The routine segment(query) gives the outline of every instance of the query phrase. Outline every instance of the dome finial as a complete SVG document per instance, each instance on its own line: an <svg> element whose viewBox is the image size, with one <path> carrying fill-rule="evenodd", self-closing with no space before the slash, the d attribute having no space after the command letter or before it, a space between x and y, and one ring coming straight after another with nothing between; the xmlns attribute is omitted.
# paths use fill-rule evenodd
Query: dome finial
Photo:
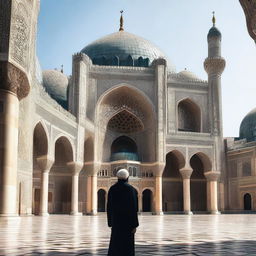
<svg viewBox="0 0 256 256"><path fill-rule="evenodd" d="M120 26L119 31L124 31L123 26L123 14L122 16L123 10L121 10L120 13L121 13L120 22Z"/></svg>
<svg viewBox="0 0 256 256"><path fill-rule="evenodd" d="M61 73L64 73L64 65L62 63L61 68Z"/></svg>
<svg viewBox="0 0 256 256"><path fill-rule="evenodd" d="M216 20L215 15L215 11L212 12L213 15L212 20L214 28L215 26Z"/></svg>

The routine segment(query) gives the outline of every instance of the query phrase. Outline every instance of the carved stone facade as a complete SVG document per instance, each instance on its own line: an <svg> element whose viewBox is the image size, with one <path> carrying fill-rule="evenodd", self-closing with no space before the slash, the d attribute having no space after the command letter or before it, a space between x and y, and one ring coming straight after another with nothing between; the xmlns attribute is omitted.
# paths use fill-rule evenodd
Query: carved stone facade
<svg viewBox="0 0 256 256"><path fill-rule="evenodd" d="M35 50L36 19L39 7L39 1L23 0L13 0L11 21L10 48L7 60L0 62L0 89L9 91L21 99L26 97L20 104L18 132L19 136L18 146L17 181L17 209L21 209L21 214L38 214L45 215L49 213L94 214L105 209L107 193L111 185L116 182L116 172L121 168L127 168L130 174L130 183L137 189L140 211L150 211L159 214L163 211L191 213L191 211L217 213L219 204L224 200L217 189L220 181L211 177L226 171L220 165L222 150L222 128L220 91L221 87L220 78L226 62L221 56L210 50L212 54L205 62L205 68L209 75L208 81L204 81L187 70L176 73L171 65L154 45L140 37L121 31L109 37L125 49L121 52L129 52L129 61L137 51L147 55L133 58L149 60L136 67L133 61L126 62L128 66L112 65L106 66L93 64L90 54L78 53L73 56L73 71L69 79L61 71L54 71L62 79L52 80L52 84L46 83L37 61ZM58 100L60 90L69 99L62 105ZM220 49L220 40L216 42L209 42L209 48ZM6 17L0 17L0 32L5 27ZM1 6L8 11L10 1L0 2ZM94 45L94 52L99 52L106 48ZM0 113L5 111L0 99ZM107 38L97 40L104 45ZM131 42L137 46L133 48L127 42ZM1 50L3 46L6 41L2 39ZM182 112L178 107L183 105ZM51 86L51 96L48 90ZM118 51L112 54L119 55Z"/></svg>

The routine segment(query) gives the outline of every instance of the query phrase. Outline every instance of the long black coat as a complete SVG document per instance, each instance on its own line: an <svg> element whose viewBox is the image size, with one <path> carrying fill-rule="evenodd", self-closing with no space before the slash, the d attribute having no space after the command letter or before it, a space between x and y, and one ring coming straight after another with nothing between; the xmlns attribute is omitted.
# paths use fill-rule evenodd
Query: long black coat
<svg viewBox="0 0 256 256"><path fill-rule="evenodd" d="M112 228L108 256L131 256L135 255L134 242L134 235L132 232L133 229L139 226L137 213L138 209L138 203L136 191L133 187L123 180L118 180L118 182L111 187L108 194L107 210L108 222L108 226Z"/></svg>

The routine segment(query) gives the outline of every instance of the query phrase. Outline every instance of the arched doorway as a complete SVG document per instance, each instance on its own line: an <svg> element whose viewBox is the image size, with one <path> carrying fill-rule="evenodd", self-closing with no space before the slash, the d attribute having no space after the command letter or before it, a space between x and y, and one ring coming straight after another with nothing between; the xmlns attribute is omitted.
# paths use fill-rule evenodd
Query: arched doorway
<svg viewBox="0 0 256 256"><path fill-rule="evenodd" d="M98 192L98 212L105 212L106 210L106 191L102 189L99 189Z"/></svg>
<svg viewBox="0 0 256 256"><path fill-rule="evenodd" d="M49 182L49 190L51 189L53 192L53 201L49 203L49 213L63 214L70 214L71 210L71 204L72 182L72 173L70 173L70 169L68 168L67 164L73 161L73 151L72 146L70 142L66 137L62 136L56 140L55 145L55 161L50 171Z"/></svg>
<svg viewBox="0 0 256 256"><path fill-rule="evenodd" d="M180 131L199 132L200 132L201 120L200 108L192 101L189 99L185 99L178 103L178 130Z"/></svg>
<svg viewBox="0 0 256 256"><path fill-rule="evenodd" d="M182 177L179 170L185 165L185 160L182 154L176 150L169 152L166 156L166 163L165 168L163 174L162 184L163 190L162 196L163 206L163 211L183 211L183 186Z"/></svg>
<svg viewBox="0 0 256 256"><path fill-rule="evenodd" d="M248 193L247 192L244 196L244 210L252 210L252 199L250 194Z"/></svg>
<svg viewBox="0 0 256 256"><path fill-rule="evenodd" d="M145 189L142 194L142 211L145 212L152 212L152 191L148 189Z"/></svg>
<svg viewBox="0 0 256 256"><path fill-rule="evenodd" d="M46 132L41 122L39 122L36 126L34 130L33 139L33 191L33 196L32 213L36 215L38 215L40 210L40 206L41 180L41 170L38 165L37 159L40 157L47 155L48 151L48 140ZM48 200L49 202L50 198L48 195Z"/></svg>
<svg viewBox="0 0 256 256"><path fill-rule="evenodd" d="M191 202L191 210L194 212L198 212L207 211L207 181L205 177L204 172L211 170L211 164L209 159L205 154L201 153L196 153L198 154L193 155L190 160L190 166L192 167L193 171L190 180Z"/></svg>

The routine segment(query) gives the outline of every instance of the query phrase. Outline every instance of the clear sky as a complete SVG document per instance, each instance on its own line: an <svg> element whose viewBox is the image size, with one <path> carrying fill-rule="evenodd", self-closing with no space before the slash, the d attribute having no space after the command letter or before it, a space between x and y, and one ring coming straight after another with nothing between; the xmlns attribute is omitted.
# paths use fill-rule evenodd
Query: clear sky
<svg viewBox="0 0 256 256"><path fill-rule="evenodd" d="M227 65L222 77L222 98L223 116L224 136L238 136L240 123L245 115L252 109L256 107L256 49L254 41L249 37L246 26L244 14L238 0L106 0L41 0L41 10L39 18L37 50L42 69L54 69L64 65L64 71L67 75L71 75L72 59L72 54L78 52L89 43L105 35L118 31L119 25L120 10L124 10L124 27L126 31L141 36L157 45L166 55L176 67L177 72L186 68L193 72L203 79L208 79L202 64L207 55L207 42L206 37L211 25L212 11L216 12L216 25L222 33L222 56L226 59Z"/></svg>

